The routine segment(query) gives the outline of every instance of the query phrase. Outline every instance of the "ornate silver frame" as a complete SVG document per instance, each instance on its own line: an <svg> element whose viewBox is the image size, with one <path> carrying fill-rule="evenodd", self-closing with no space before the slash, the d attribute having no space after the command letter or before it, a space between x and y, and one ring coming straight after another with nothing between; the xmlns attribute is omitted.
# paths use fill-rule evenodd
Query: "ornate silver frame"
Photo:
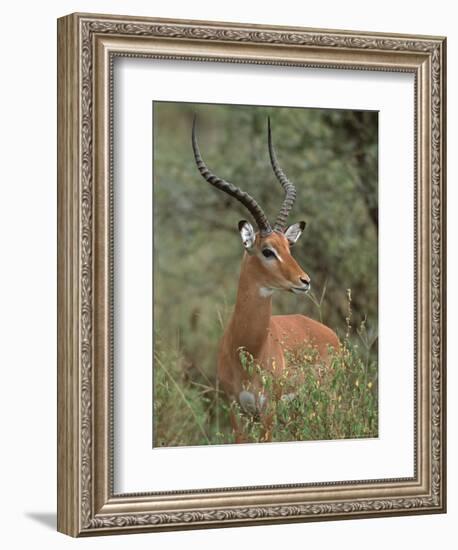
<svg viewBox="0 0 458 550"><path fill-rule="evenodd" d="M410 36L240 24L84 14L74 14L58 19L58 474L58 531L74 536L211 527L445 512L445 469L445 37ZM112 422L112 362L111 291L112 259L111 165L112 61L115 56L128 56L237 63L255 63L384 71L403 71L415 74L416 202L416 301L415 474L412 478L296 485L122 495L113 493Z"/></svg>

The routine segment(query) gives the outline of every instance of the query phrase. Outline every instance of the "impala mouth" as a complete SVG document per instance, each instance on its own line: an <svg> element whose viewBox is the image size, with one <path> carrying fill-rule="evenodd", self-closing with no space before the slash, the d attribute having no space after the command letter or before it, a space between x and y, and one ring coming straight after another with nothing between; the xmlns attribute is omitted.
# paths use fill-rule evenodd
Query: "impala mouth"
<svg viewBox="0 0 458 550"><path fill-rule="evenodd" d="M303 287L294 287L290 290L294 293L297 294L306 294L310 289L310 285L307 285Z"/></svg>

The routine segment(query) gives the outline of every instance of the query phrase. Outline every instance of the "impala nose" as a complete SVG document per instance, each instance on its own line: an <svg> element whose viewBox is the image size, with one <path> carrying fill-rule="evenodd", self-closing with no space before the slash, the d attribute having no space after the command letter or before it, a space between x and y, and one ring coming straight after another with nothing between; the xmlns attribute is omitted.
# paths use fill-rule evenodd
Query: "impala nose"
<svg viewBox="0 0 458 550"><path fill-rule="evenodd" d="M310 287L310 278L306 276L302 277L300 277L300 280L307 289Z"/></svg>

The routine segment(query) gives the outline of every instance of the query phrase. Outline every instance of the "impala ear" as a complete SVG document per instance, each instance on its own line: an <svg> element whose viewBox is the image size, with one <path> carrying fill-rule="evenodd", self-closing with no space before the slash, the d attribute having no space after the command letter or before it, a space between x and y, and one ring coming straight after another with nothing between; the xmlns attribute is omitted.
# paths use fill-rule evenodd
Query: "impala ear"
<svg viewBox="0 0 458 550"><path fill-rule="evenodd" d="M306 224L304 221L302 221L289 226L285 232L285 235L289 242L290 246L294 245L297 241L305 228Z"/></svg>
<svg viewBox="0 0 458 550"><path fill-rule="evenodd" d="M241 220L238 224L238 226L242 241L244 247L248 253L252 253L255 242L255 231L253 227L249 222L245 220Z"/></svg>

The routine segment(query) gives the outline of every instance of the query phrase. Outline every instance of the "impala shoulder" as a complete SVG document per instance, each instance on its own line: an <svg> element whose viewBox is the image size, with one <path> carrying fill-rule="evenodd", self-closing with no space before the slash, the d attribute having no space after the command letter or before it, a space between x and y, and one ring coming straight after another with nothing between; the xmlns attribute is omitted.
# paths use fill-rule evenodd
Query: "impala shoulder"
<svg viewBox="0 0 458 550"><path fill-rule="evenodd" d="M339 347L339 339L336 334L332 329L316 320L298 313L293 315L287 315L290 319L290 323L292 323L296 326L300 326L305 333L312 338L321 341L325 341L334 347Z"/></svg>
<svg viewBox="0 0 458 550"><path fill-rule="evenodd" d="M327 340L329 344L337 348L339 345L339 340L337 335L334 330L322 323L318 321L308 317L304 315L299 314L294 316L298 318L298 322L301 322L308 330L316 335L319 335L321 339Z"/></svg>

